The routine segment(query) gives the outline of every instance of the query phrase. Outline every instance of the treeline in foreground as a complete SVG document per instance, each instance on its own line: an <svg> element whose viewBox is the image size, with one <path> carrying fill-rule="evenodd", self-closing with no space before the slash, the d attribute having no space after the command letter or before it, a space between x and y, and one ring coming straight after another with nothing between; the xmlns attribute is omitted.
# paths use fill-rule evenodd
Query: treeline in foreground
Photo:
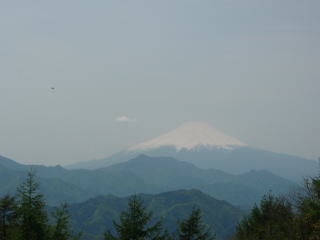
<svg viewBox="0 0 320 240"><path fill-rule="evenodd" d="M302 193L296 194L290 201L288 198L272 196L272 195L265 196L261 201L259 206L256 206L252 209L250 214L238 224L234 240L320 240L320 176L315 178L310 178L306 180Z"/></svg>
<svg viewBox="0 0 320 240"><path fill-rule="evenodd" d="M17 188L17 196L11 196L8 195L0 198L0 240L81 240L81 233L75 233L70 229L68 208L66 203L64 203L54 209L51 214L52 218L50 221L46 208L46 204L44 200L43 195L38 192L38 184L35 180L35 176L34 172L30 171L27 176L26 180ZM215 238L208 227L201 222L201 213L198 208L194 208L188 218L178 223L178 232L173 236L163 229L161 221L154 222L152 218L152 213L146 210L141 199L134 195L129 200L127 210L121 213L119 223L114 222L114 231L108 230L101 238L108 240L141 240L145 239L156 240L171 240L175 239L186 240L192 239L205 240L214 240Z"/></svg>
<svg viewBox="0 0 320 240"><path fill-rule="evenodd" d="M304 188L304 192L299 194L291 201L285 198L268 195L262 199L259 206L255 206L251 211L249 215L238 224L233 240L320 240L320 177L307 179ZM43 197L38 191L38 185L35 179L35 174L31 171L24 182L18 187L16 196L6 196L0 199L0 240L76 240L81 239L81 233L73 233L69 226L69 215L67 205L63 203L52 211L50 221L46 209L46 204ZM101 238L108 240L142 240L146 239L155 240L210 240L215 239L214 235L208 226L202 223L200 210L196 208L193 209L188 218L179 222L177 227L178 231L174 234L168 233L162 226L161 221L156 222L152 217L152 213L146 210L142 202L136 195L129 199L127 210L121 213L119 222L114 222L114 229L106 232Z"/></svg>

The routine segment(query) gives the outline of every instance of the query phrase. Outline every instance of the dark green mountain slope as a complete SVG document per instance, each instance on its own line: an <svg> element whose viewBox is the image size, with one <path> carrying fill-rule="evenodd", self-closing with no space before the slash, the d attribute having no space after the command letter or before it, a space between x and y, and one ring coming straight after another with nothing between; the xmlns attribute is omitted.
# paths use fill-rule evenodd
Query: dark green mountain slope
<svg viewBox="0 0 320 240"><path fill-rule="evenodd" d="M204 222L212 227L220 239L225 239L232 234L239 219L243 216L243 212L226 202L217 200L197 190L180 190L153 195L148 195L144 194L140 195L148 209L154 213L155 219L163 219L164 227L173 233L176 229L177 220L187 218L193 206L197 206L202 210ZM83 203L75 204L70 206L70 210L72 218L72 225L74 229L83 231L85 239L94 239L94 236L100 236L99 240L106 229L112 229L112 220L118 220L120 212L127 208L128 197L121 198L112 196L107 196L91 199Z"/></svg>

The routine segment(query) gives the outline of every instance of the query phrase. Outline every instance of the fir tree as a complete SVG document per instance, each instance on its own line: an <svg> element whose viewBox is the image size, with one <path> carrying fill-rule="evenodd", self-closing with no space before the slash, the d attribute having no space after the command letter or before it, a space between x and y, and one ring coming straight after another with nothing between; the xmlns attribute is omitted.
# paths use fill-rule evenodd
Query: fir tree
<svg viewBox="0 0 320 240"><path fill-rule="evenodd" d="M269 194L262 199L259 206L255 206L251 211L248 217L243 220L238 226L236 232L235 239L240 240L277 240L296 239L295 226L295 217L291 203L285 199L280 197L276 197Z"/></svg>
<svg viewBox="0 0 320 240"><path fill-rule="evenodd" d="M298 214L298 218L299 233L298 235L300 240L320 240L320 177L310 178L305 181L305 187L304 185L305 193L299 197L297 201Z"/></svg>
<svg viewBox="0 0 320 240"><path fill-rule="evenodd" d="M73 240L80 239L80 233L75 236L73 235L69 225L69 221L70 217L67 203L62 203L59 207L55 207L55 208L52 214L54 221L53 225L51 227L51 236L52 240Z"/></svg>
<svg viewBox="0 0 320 240"><path fill-rule="evenodd" d="M14 230L15 230L17 217L16 214L16 201L14 197L7 195L1 198L0 199L0 240L5 240L10 239Z"/></svg>
<svg viewBox="0 0 320 240"><path fill-rule="evenodd" d="M21 235L23 240L47 240L48 231L47 218L47 214L45 210L44 211L45 203L43 195L38 192L39 185L35 180L35 172L31 170L28 172L26 180L18 187L18 207L17 212L19 219L19 224Z"/></svg>
<svg viewBox="0 0 320 240"><path fill-rule="evenodd" d="M188 218L179 223L179 227L178 232L179 240L212 240L215 238L211 233L210 229L208 228L202 223L201 218L201 213L200 209L196 208L193 208L192 212Z"/></svg>
<svg viewBox="0 0 320 240"><path fill-rule="evenodd" d="M152 217L152 213L147 211L143 204L141 199L140 199L135 195L129 199L127 211L122 212L120 216L120 223L113 222L114 226L118 236L114 236L109 230L105 235L105 240L143 240L148 239L152 240L163 239L163 237L161 234L161 222L157 222L154 224L150 224Z"/></svg>

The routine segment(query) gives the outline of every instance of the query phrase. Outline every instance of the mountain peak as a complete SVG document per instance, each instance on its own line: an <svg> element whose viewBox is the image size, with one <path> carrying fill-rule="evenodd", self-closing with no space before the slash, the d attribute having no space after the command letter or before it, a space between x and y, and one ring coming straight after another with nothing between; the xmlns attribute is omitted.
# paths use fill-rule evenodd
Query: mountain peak
<svg viewBox="0 0 320 240"><path fill-rule="evenodd" d="M209 124L205 122L186 122L174 130L151 140L133 146L129 148L129 151L136 151L153 149L161 147L171 146L175 147L177 151L184 149L190 150L199 148L200 147L211 147L225 149L232 149L235 147L242 147L247 145L241 142L240 141L221 132L214 127Z"/></svg>

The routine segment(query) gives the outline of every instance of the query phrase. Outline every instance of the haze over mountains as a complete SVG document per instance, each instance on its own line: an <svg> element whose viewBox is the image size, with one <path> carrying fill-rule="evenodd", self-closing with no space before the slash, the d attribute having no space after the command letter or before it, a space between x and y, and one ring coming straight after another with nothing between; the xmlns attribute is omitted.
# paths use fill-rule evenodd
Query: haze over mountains
<svg viewBox="0 0 320 240"><path fill-rule="evenodd" d="M24 165L7 158L0 156L0 196L16 193L15 189L25 179L26 173L32 169L36 172L40 186L40 190L44 195L48 204L54 206L66 201L70 204L71 217L73 228L84 232L84 239L101 239L102 234L106 229L111 227L111 220L117 218L126 205L129 195L140 194L149 209L154 211L157 218L165 218L164 224L167 229L174 231L175 222L180 218L186 217L193 205L197 205L205 212L204 219L207 224L214 226L219 239L226 239L234 230L237 222L243 215L243 211L248 210L266 194L271 193L278 195L285 195L301 189L297 182L301 183L304 176L313 176L317 171L317 162L293 156L265 151L253 148L237 139L223 133L206 123L196 122L188 122L169 133L145 142L138 144L105 159L76 164L67 168L59 166L51 167L39 165Z"/></svg>
<svg viewBox="0 0 320 240"><path fill-rule="evenodd" d="M135 227L145 221L136 220L143 211L132 211L125 222L128 227L121 235L104 237L104 232L115 230L112 221L119 222L120 215L132 206L137 209L129 200L135 195L141 198L147 209L152 211L156 219L162 219L164 227L171 235L179 226L176 221L187 220L194 207L201 209L205 226L212 226L218 240L320 240L320 93L320 0L210 1L163 0L107 1L14 1L1 1L0 14L1 23L0 86L0 240L90 240L146 240L148 224L143 229ZM67 213L61 203L67 203L70 214L70 232L83 232L83 237L72 237L67 230ZM177 235L155 240L186 240ZM196 226L195 221L189 221L187 231Z"/></svg>
<svg viewBox="0 0 320 240"><path fill-rule="evenodd" d="M225 171L234 174L239 174L247 172L251 170L266 170L283 177L299 182L305 177L316 174L318 166L317 162L299 157L280 153L276 153L259 149L249 146L237 139L229 136L225 134L208 124L203 122L186 122L176 129L170 132L145 142L137 144L104 159L77 163L67 167L73 169L96 169L106 167L116 163L122 162L135 157L143 153L152 156L169 156L182 161L193 163L195 166L206 169L213 168Z"/></svg>

